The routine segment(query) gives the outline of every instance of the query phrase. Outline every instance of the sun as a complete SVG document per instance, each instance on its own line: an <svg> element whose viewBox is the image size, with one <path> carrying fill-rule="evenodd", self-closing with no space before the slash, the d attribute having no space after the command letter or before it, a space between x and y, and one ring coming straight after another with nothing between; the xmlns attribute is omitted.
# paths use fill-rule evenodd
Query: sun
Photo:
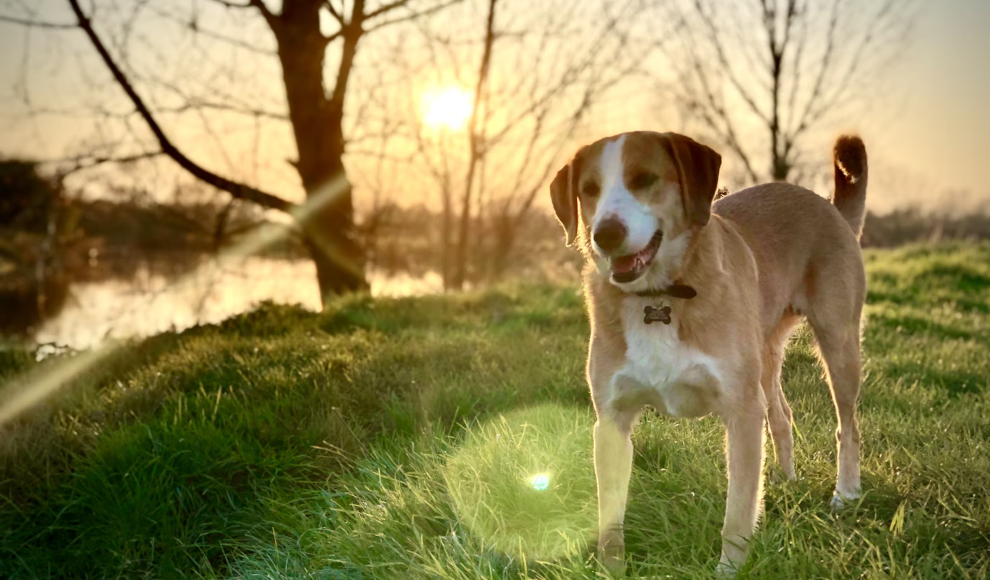
<svg viewBox="0 0 990 580"><path fill-rule="evenodd" d="M429 127L437 129L459 130L464 128L471 114L473 106L472 92L457 86L448 86L444 87L437 87L424 91L421 100L421 108L424 123Z"/></svg>

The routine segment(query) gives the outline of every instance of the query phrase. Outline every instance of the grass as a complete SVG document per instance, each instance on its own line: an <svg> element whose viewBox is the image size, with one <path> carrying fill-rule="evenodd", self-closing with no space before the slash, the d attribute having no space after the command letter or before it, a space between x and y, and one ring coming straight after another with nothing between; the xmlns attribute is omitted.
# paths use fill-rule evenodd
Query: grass
<svg viewBox="0 0 990 580"><path fill-rule="evenodd" d="M591 409L582 372L588 330L581 297L574 288L520 286L461 296L387 300L343 299L322 315L270 304L216 326L157 336L122 350L48 402L0 430L0 578L286 578L344 579L395 578L594 578L599 574L591 560L595 505L590 460ZM767 485L765 513L741 578L985 578L990 576L990 407L990 244L923 246L866 254L871 287L864 322L865 379L861 399L864 500L836 518L827 511L834 480L834 413L806 331L798 332L785 364L784 387L795 413L797 482ZM633 436L636 450L627 521L629 576L710 578L718 555L725 489L722 427L715 418L676 421L649 414ZM73 355L69 352L35 364L29 351L0 350L0 383L43 372Z"/></svg>

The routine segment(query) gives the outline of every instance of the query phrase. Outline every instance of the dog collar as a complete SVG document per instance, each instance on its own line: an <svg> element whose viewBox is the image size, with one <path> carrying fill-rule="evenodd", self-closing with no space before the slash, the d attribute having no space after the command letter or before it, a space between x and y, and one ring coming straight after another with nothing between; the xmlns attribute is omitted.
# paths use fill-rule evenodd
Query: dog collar
<svg viewBox="0 0 990 580"><path fill-rule="evenodd" d="M635 296L659 298L666 296L683 299L690 299L697 296L697 292L692 286L676 283L664 288L635 292ZM670 315L671 311L671 307L663 304L662 299L659 305L648 305L644 307L644 324L650 324L653 322L660 322L666 325L670 324L672 320Z"/></svg>
<svg viewBox="0 0 990 580"><path fill-rule="evenodd" d="M692 286L675 283L662 289L654 289L636 292L634 294L641 297L654 297L669 296L674 298L689 299L693 298L697 296L697 292Z"/></svg>

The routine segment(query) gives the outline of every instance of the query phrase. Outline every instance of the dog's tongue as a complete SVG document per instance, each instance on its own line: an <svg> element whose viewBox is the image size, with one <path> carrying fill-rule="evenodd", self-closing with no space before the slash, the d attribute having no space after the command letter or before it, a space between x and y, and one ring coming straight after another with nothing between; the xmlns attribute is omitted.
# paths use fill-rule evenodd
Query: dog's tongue
<svg viewBox="0 0 990 580"><path fill-rule="evenodd" d="M635 269L637 255L629 255L627 256L616 257L611 260L610 265L613 272L620 273L627 273Z"/></svg>

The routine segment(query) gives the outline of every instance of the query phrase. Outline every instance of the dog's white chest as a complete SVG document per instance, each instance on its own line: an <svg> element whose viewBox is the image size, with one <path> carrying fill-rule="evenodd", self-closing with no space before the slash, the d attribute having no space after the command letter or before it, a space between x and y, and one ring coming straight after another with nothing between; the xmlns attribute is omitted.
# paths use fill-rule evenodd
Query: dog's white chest
<svg viewBox="0 0 990 580"><path fill-rule="evenodd" d="M704 415L712 411L720 390L721 376L717 360L680 340L677 333L678 323L676 310L672 315L672 324L644 323L643 300L627 300L623 314L623 324L627 348L625 364L613 376L613 390L615 403L641 403L653 405L659 411L674 416L692 417Z"/></svg>

